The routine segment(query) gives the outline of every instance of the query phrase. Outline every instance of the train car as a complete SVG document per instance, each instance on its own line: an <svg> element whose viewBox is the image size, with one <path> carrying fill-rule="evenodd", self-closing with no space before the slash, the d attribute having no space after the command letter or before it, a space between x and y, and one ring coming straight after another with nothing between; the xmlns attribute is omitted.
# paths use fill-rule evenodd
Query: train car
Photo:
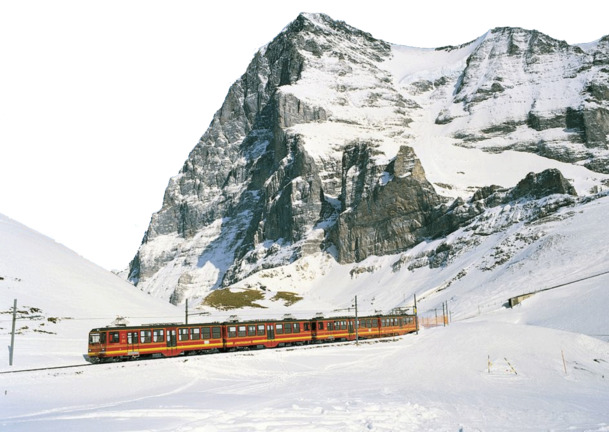
<svg viewBox="0 0 609 432"><path fill-rule="evenodd" d="M137 326L109 327L92 329L89 334L88 355L88 360L95 363L116 360L124 360L140 358L161 357L171 357L186 353L202 353L208 351L216 351L223 348L222 324L196 325L184 325L172 323Z"/></svg>
<svg viewBox="0 0 609 432"><path fill-rule="evenodd" d="M398 315L388 315L370 316L362 317L357 320L358 325L356 333L355 324L356 320L351 317L320 318L312 321L313 323L312 338L314 342L351 341L357 338L366 339L404 335L418 330L416 315L400 314Z"/></svg>
<svg viewBox="0 0 609 432"><path fill-rule="evenodd" d="M400 314L398 315L392 315L380 316L378 317L379 323L379 337L400 336L409 333L418 331L418 322L415 315Z"/></svg>
<svg viewBox="0 0 609 432"><path fill-rule="evenodd" d="M165 356L173 356L183 354L201 354L211 352L216 352L224 349L223 324L219 323L212 323L210 324L201 324L179 325L175 328L168 329L173 333L172 341L174 346L172 351L162 354ZM174 331L177 330L177 340L176 340Z"/></svg>
<svg viewBox="0 0 609 432"><path fill-rule="evenodd" d="M358 337L362 339L368 339L381 337L380 328L380 321L378 316L367 316L359 319Z"/></svg>
<svg viewBox="0 0 609 432"><path fill-rule="evenodd" d="M320 343L326 342L341 341L355 340L354 318L350 317L334 317L332 318L319 318L312 321L312 338L313 342Z"/></svg>
<svg viewBox="0 0 609 432"><path fill-rule="evenodd" d="M256 321L225 323L224 346L225 350L233 350L243 348L273 348L279 346L309 344L312 338L311 333L311 329L309 320L295 320L269 321Z"/></svg>

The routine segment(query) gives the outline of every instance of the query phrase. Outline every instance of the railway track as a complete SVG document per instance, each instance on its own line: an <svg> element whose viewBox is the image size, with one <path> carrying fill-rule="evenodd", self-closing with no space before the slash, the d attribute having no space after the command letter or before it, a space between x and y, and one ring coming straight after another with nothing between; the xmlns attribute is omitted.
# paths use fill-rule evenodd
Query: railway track
<svg viewBox="0 0 609 432"><path fill-rule="evenodd" d="M179 359L187 359L191 357L199 357L203 355L181 355L173 357L144 358L131 361L99 363L86 363L71 365L45 367L4 371L0 371L0 375L7 374L15 374L19 373L77 368L106 365L121 365L138 362ZM319 344L300 346L291 346L272 348L275 350L283 350L287 351L315 349L322 348L329 348L349 344L355 344L355 341L345 341L343 342L334 342ZM359 340L357 344L371 344L393 342L399 340L400 336L391 336L393 337L368 339ZM218 354L251 354L259 350L238 350L236 351L217 353Z"/></svg>
<svg viewBox="0 0 609 432"><path fill-rule="evenodd" d="M12 370L4 371L0 371L0 374L13 374L25 372L43 371L48 370L53 370L73 368L94 366L93 364L87 363L82 363L84 364L70 365L58 366L27 369Z"/></svg>

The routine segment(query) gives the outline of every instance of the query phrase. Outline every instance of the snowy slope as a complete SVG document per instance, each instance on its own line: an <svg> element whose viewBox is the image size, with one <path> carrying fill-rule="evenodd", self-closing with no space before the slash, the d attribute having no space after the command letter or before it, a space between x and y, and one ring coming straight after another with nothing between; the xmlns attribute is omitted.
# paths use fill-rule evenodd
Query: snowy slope
<svg viewBox="0 0 609 432"><path fill-rule="evenodd" d="M67 248L5 216L0 214L0 272L1 314L0 335L10 346L11 314L14 298L18 303L18 320L14 364L22 367L43 364L47 365L64 362L80 362L87 349L87 334L91 328L108 325L118 316L125 317L134 324L161 320L166 321L182 315L175 307L145 294L112 273L86 260ZM0 370L8 368L8 349L0 352ZM39 344L49 349L37 349Z"/></svg>
<svg viewBox="0 0 609 432"><path fill-rule="evenodd" d="M89 430L94 431L393 431L535 431L544 430L609 431L609 385L609 350L606 343L577 334L521 325L478 321L429 330L384 343L273 350L96 366L78 370L46 371L2 376L3 399L0 408L0 428L13 431Z"/></svg>

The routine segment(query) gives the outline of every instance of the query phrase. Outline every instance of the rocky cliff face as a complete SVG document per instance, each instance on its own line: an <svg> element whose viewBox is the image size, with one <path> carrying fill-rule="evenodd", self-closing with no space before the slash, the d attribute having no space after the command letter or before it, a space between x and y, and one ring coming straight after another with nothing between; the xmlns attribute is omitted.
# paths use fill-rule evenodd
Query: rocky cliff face
<svg viewBox="0 0 609 432"><path fill-rule="evenodd" d="M535 31L529 31L517 28L497 28L488 33L467 60L467 64L457 82L451 105L440 112L436 120L439 124L453 123L452 134L466 146L476 146L491 151L504 151L510 149L530 152L565 162L583 164L595 171L608 173L607 157L609 125L609 98L607 56L607 37L583 47L572 46Z"/></svg>
<svg viewBox="0 0 609 432"><path fill-rule="evenodd" d="M360 262L370 256L400 253L427 239L437 238L467 224L490 207L510 200L536 199L553 194L576 194L575 188L555 168L567 169L572 178L589 178L575 187L602 190L607 176L609 117L608 76L609 40L605 38L584 48L570 46L537 32L518 29L495 29L470 44L431 51L392 45L325 15L302 14L255 55L245 74L231 86L224 103L177 176L170 179L161 210L154 214L137 255L130 265L129 279L143 290L177 304L187 298L200 299L214 289L232 284L264 269L287 265L313 253L329 253L340 263ZM511 164L500 154L509 150L534 153L534 168L554 168L541 175L532 175L516 185L529 171L527 164Z"/></svg>

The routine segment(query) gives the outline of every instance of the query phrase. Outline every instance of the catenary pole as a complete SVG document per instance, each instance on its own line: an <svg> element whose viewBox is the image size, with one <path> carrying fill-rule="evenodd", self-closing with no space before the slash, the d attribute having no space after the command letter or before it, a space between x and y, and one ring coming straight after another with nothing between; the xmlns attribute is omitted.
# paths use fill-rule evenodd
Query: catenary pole
<svg viewBox="0 0 609 432"><path fill-rule="evenodd" d="M355 297L355 325L356 341L356 345L358 345L359 338L358 335L359 324L358 317L358 311L357 298L357 294Z"/></svg>
<svg viewBox="0 0 609 432"><path fill-rule="evenodd" d="M416 330L416 334L418 334L419 330L419 325L418 316L417 305L416 292L414 295L414 308L415 320Z"/></svg>
<svg viewBox="0 0 609 432"><path fill-rule="evenodd" d="M185 306L185 324L188 324L188 299L186 299Z"/></svg>
<svg viewBox="0 0 609 432"><path fill-rule="evenodd" d="M14 350L15 344L15 331L16 323L17 303L17 299L14 299L13 313L12 322L11 343L10 347L9 366L13 365Z"/></svg>

